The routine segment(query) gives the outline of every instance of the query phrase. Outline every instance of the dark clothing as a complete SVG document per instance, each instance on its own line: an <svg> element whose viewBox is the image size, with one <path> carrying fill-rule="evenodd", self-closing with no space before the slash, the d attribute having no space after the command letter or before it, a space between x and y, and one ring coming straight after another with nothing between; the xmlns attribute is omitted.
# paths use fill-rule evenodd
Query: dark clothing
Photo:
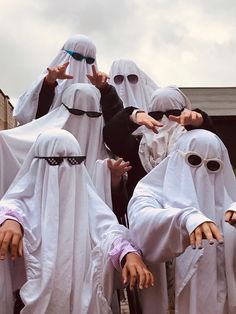
<svg viewBox="0 0 236 314"><path fill-rule="evenodd" d="M55 89L58 84L55 82L54 84L50 84L46 82L46 79L44 79L41 90L39 96L38 109L37 107L36 119L37 119L43 116L48 113L54 98L55 94Z"/></svg>
<svg viewBox="0 0 236 314"><path fill-rule="evenodd" d="M104 128L103 133L104 140L113 153L118 156L124 158L125 161L129 161L132 168L128 173L128 177L127 186L129 197L131 197L134 189L136 185L141 178L147 174L143 167L139 158L139 146L141 138L131 134L140 126L130 120L129 116L132 114L133 110L138 108L132 107L127 107L119 112L106 124ZM209 116L204 112L199 109L194 110L201 114L204 121L200 128L206 129L215 133L215 129ZM186 130L190 130L195 128L191 126L186 126Z"/></svg>
<svg viewBox="0 0 236 314"><path fill-rule="evenodd" d="M104 117L105 124L113 118L113 116L123 109L124 109L122 100L120 98L118 95L114 86L108 84L104 89L100 90L101 96L100 105L101 103L101 108L103 115L103 119Z"/></svg>

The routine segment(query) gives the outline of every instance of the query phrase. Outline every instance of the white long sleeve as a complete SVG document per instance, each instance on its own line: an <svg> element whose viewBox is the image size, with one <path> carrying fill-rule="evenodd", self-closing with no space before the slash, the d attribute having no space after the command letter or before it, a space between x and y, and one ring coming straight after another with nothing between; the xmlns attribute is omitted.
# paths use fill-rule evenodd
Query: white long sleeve
<svg viewBox="0 0 236 314"><path fill-rule="evenodd" d="M211 221L198 210L190 207L185 209L173 208L161 208L161 204L153 197L142 195L138 196L134 196L131 200L128 207L128 212L130 227L131 238L133 243L142 250L146 260L149 262L164 262L182 253L189 244L189 236L195 228L204 222Z"/></svg>

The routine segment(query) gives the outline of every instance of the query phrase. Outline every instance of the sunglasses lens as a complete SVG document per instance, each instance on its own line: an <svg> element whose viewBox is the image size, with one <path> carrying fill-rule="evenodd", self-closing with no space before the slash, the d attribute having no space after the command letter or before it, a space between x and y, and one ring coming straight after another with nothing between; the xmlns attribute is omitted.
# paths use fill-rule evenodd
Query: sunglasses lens
<svg viewBox="0 0 236 314"><path fill-rule="evenodd" d="M155 111L147 113L153 118L157 120L161 120L164 114L163 112L159 111Z"/></svg>
<svg viewBox="0 0 236 314"><path fill-rule="evenodd" d="M197 166L201 165L202 161L201 157L197 155L192 154L190 155L189 155L187 159L189 164L193 166Z"/></svg>
<svg viewBox="0 0 236 314"><path fill-rule="evenodd" d="M81 54L74 52L72 55L72 56L75 60L80 61L84 58L83 57Z"/></svg>
<svg viewBox="0 0 236 314"><path fill-rule="evenodd" d="M120 84L123 82L124 78L124 76L122 75L116 75L114 78L114 80L115 84L119 85Z"/></svg>
<svg viewBox="0 0 236 314"><path fill-rule="evenodd" d="M219 170L221 166L219 162L214 160L211 160L207 162L207 167L209 170L214 172Z"/></svg>
<svg viewBox="0 0 236 314"><path fill-rule="evenodd" d="M134 74L131 74L127 76L129 82L133 84L136 84L138 81L138 76Z"/></svg>
<svg viewBox="0 0 236 314"><path fill-rule="evenodd" d="M76 156L74 157L69 157L67 158L68 162L72 165L78 165L82 163L86 158L86 156Z"/></svg>
<svg viewBox="0 0 236 314"><path fill-rule="evenodd" d="M103 114L101 112L97 112L90 111L86 112L87 116L93 118L99 117Z"/></svg>
<svg viewBox="0 0 236 314"><path fill-rule="evenodd" d="M60 165L63 161L63 157L47 157L45 158L49 165L51 166L55 166Z"/></svg>
<svg viewBox="0 0 236 314"><path fill-rule="evenodd" d="M72 108L70 109L69 110L70 113L75 115L82 116L85 112L83 110L75 109Z"/></svg>
<svg viewBox="0 0 236 314"><path fill-rule="evenodd" d="M171 109L173 110L169 110L165 112L165 114L168 118L170 116L168 115L180 116L182 111L183 110L175 109Z"/></svg>
<svg viewBox="0 0 236 314"><path fill-rule="evenodd" d="M86 57L85 60L86 58L86 63L89 64L93 64L95 61L95 59L91 57Z"/></svg>

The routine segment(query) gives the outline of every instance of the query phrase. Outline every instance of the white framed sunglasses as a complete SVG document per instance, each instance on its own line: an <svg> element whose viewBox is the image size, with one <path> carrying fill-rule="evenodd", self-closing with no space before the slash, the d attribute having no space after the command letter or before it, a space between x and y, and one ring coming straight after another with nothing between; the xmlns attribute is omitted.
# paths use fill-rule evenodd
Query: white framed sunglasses
<svg viewBox="0 0 236 314"><path fill-rule="evenodd" d="M186 163L190 166L194 168L199 168L203 163L209 173L216 173L220 172L223 168L224 165L222 160L221 160L217 158L204 159L201 155L197 153L192 151L186 152L179 151L179 152L184 159Z"/></svg>

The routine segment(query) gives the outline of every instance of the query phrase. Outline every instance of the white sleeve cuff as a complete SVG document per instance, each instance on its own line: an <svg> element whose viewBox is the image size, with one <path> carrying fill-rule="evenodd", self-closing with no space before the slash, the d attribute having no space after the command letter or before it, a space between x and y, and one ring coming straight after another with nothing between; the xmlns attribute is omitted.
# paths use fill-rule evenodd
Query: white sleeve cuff
<svg viewBox="0 0 236 314"><path fill-rule="evenodd" d="M230 211L236 211L236 202L235 202L231 204L229 208L225 210L225 212Z"/></svg>
<svg viewBox="0 0 236 314"><path fill-rule="evenodd" d="M192 213L187 217L186 226L187 230L189 234L190 235L194 230L195 229L200 225L205 222L213 222L213 221L202 214L203 213L198 212L194 212L196 213Z"/></svg>
<svg viewBox="0 0 236 314"><path fill-rule="evenodd" d="M134 109L136 110L133 110L132 114L130 116L131 121L137 124L137 113L139 112L143 112L145 111L138 109Z"/></svg>

